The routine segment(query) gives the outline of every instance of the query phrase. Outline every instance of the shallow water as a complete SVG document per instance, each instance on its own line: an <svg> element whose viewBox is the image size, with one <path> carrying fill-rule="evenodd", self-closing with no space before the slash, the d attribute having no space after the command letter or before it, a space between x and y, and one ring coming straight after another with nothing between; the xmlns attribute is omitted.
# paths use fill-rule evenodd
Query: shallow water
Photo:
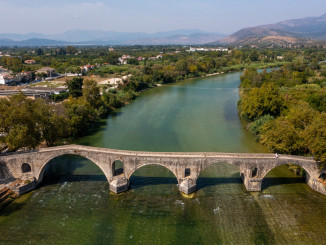
<svg viewBox="0 0 326 245"><path fill-rule="evenodd" d="M21 197L0 212L0 244L203 244L290 244L325 244L326 197L310 189L302 179L289 172L286 166L281 166L269 173L263 183L263 190L260 194L247 192L239 177L239 168L229 164L215 164L203 170L197 183L198 191L189 197L184 196L178 191L177 181L172 173L160 166L146 166L136 171L130 179L131 189L127 192L117 195L109 192L109 186L101 170L94 164L87 160L77 156L62 156L53 160L48 164L43 185L38 189ZM146 91L143 95L127 106L116 116L108 119L105 125L92 135L81 139L75 143L112 148L134 150L161 151L207 151L230 152L266 152L243 128L237 114L238 89L240 72L226 75L187 81Z"/></svg>

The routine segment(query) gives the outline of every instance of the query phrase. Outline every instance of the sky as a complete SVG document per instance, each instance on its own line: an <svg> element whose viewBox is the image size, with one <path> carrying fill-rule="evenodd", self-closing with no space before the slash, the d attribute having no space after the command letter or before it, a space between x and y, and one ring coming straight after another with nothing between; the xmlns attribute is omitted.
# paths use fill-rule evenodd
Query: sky
<svg viewBox="0 0 326 245"><path fill-rule="evenodd" d="M25 33L34 32L50 34L61 33L70 30L97 30L131 32L146 32L150 33L180 29L199 29L212 32L230 34L242 28L264 24L269 24L284 20L322 15L326 13L326 0L209 0L95 0L0 0L0 33Z"/></svg>

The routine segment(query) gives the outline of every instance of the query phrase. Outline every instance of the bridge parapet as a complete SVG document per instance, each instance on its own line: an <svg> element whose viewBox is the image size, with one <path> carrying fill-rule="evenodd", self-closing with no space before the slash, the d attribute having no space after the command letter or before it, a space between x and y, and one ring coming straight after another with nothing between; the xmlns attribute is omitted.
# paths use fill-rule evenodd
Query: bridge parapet
<svg viewBox="0 0 326 245"><path fill-rule="evenodd" d="M73 145L66 145L64 146L52 147L24 152L10 153L0 155L0 167L5 166L7 172L14 178L34 180L38 185L42 180L46 164L56 157L69 154L82 156L88 159L97 165L103 172L110 184L110 190L117 193L127 190L129 185L129 179L136 170L147 165L159 165L168 169L174 174L178 181L180 191L186 194L196 191L196 182L199 175L202 170L211 165L217 163L229 163L240 167L240 175L248 191L260 191L263 178L272 169L283 164L292 163L303 167L307 173L307 182L314 190L314 182L320 176L320 171L317 164L313 158L285 155L280 155L277 159L273 154L241 153L211 153L207 152L201 153L157 152L141 152L117 150L87 146ZM117 176L115 166L115 161L121 161L123 165L123 171ZM0 177L2 176L0 170Z"/></svg>

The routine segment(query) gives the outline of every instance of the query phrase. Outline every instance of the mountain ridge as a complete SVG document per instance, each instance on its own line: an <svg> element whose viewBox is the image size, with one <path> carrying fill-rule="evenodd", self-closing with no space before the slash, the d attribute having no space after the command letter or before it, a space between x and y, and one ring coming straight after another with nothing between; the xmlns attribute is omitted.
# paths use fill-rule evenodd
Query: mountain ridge
<svg viewBox="0 0 326 245"><path fill-rule="evenodd" d="M319 40L326 40L326 14L316 17L307 17L299 19L294 19L282 21L273 24L254 26L256 27L249 27L241 29L233 34L219 40L216 42L225 45L240 45L258 43L265 42L267 37L274 37L274 42L276 42L277 37L280 37L280 42L284 41L286 43L303 43L310 42L314 39ZM287 42L286 38L290 38L291 42ZM292 39L295 38L296 40Z"/></svg>
<svg viewBox="0 0 326 245"><path fill-rule="evenodd" d="M175 30L163 32L150 33L140 32L122 32L112 31L90 30L72 30L57 34L28 33L24 34L6 33L0 34L0 44L6 44L6 46L25 46L24 43L31 39L38 40L43 40L41 43L46 46L50 45L45 41L46 39L50 43L58 42L58 45L64 45L64 43L78 45L78 44L101 45L139 45L143 44L152 45L160 45L177 44L181 45L202 44L216 40L217 40L225 36L224 34L216 33L212 33L197 29L190 30L188 29L178 29L180 30ZM179 39L175 37L179 35ZM27 42L26 46L30 46Z"/></svg>

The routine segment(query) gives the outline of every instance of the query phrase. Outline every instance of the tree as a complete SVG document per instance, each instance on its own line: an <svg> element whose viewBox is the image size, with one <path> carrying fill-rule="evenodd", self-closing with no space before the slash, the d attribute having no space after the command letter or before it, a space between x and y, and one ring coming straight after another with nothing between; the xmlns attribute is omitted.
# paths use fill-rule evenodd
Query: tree
<svg viewBox="0 0 326 245"><path fill-rule="evenodd" d="M93 124L99 120L99 116L95 109L91 107L91 105L86 101L82 98L69 98L69 100L65 102L64 103L65 109L67 113L69 120L69 131L74 137L86 134Z"/></svg>
<svg viewBox="0 0 326 245"><path fill-rule="evenodd" d="M128 59L127 63L131 65L139 65L139 61L135 58L131 58L129 59Z"/></svg>
<svg viewBox="0 0 326 245"><path fill-rule="evenodd" d="M37 118L38 125L41 135L42 139L46 142L47 146L52 146L58 139L69 135L67 126L68 122L66 112L60 107L63 105L53 105L47 104L45 100L41 99L37 99L35 102L36 113L35 117Z"/></svg>
<svg viewBox="0 0 326 245"><path fill-rule="evenodd" d="M77 53L77 49L75 47L71 46L67 46L66 49L67 54L71 54L70 55Z"/></svg>
<svg viewBox="0 0 326 245"><path fill-rule="evenodd" d="M259 59L259 54L257 50L252 50L249 55L250 60L253 61L258 61Z"/></svg>
<svg viewBox="0 0 326 245"><path fill-rule="evenodd" d="M240 114L245 117L252 120L259 117L263 115L268 115L277 116L284 107L284 103L282 98L277 87L272 83L265 83L259 88L254 88L248 93L244 95L241 101L240 106Z"/></svg>
<svg viewBox="0 0 326 245"><path fill-rule="evenodd" d="M305 102L299 101L295 103L297 104L291 108L286 116L287 121L293 126L296 130L301 131L307 128L311 123L316 116L317 116L318 112L316 111Z"/></svg>
<svg viewBox="0 0 326 245"><path fill-rule="evenodd" d="M36 50L36 54L39 56L43 55L44 53L43 49L39 48Z"/></svg>
<svg viewBox="0 0 326 245"><path fill-rule="evenodd" d="M68 87L69 93L72 97L77 98L82 96L83 78L81 77L74 77L74 78L70 80L66 80L66 86Z"/></svg>
<svg viewBox="0 0 326 245"><path fill-rule="evenodd" d="M176 62L175 66L175 70L181 72L185 72L185 74L188 70L188 64L186 60L180 60Z"/></svg>
<svg viewBox="0 0 326 245"><path fill-rule="evenodd" d="M93 108L97 108L100 106L101 102L100 88L98 87L96 82L93 80L85 80L83 87L82 93L85 100L90 103L90 104Z"/></svg>
<svg viewBox="0 0 326 245"><path fill-rule="evenodd" d="M303 139L293 125L287 121L285 117L280 117L275 120L271 120L263 125L260 136L260 143L265 145L273 152L278 152L290 154L301 154L306 151L303 143Z"/></svg>
<svg viewBox="0 0 326 245"><path fill-rule="evenodd" d="M14 151L23 147L31 148L35 148L39 144L41 140L41 135L39 131L37 118L35 105L33 100L27 98L21 93L10 97L9 100L5 99L1 99L0 104L0 131L2 135L0 139L2 143L4 143L8 147L10 151Z"/></svg>
<svg viewBox="0 0 326 245"><path fill-rule="evenodd" d="M312 154L314 154L316 159L320 161L322 161L324 166L326 165L326 126L325 128L326 122L326 114L324 111L323 113L319 113L313 120L310 125L306 128L303 134L305 141L306 146Z"/></svg>

